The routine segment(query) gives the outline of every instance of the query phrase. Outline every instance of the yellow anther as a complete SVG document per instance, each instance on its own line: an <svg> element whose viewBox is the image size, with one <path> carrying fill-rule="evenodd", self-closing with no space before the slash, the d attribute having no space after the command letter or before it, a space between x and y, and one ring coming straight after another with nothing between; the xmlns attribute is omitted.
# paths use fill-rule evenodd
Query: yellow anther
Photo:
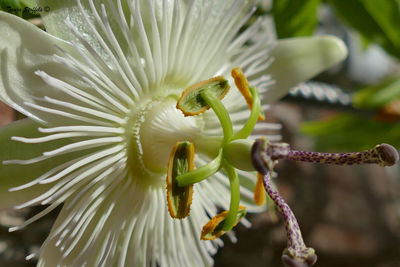
<svg viewBox="0 0 400 267"><path fill-rule="evenodd" d="M201 96L201 91L207 90L215 96L221 100L228 92L230 88L228 81L221 76L215 77L195 84L183 91L183 92L177 103L176 107L182 111L185 116L191 116L198 115L206 111L210 107L204 100Z"/></svg>
<svg viewBox="0 0 400 267"><path fill-rule="evenodd" d="M254 201L256 205L262 205L264 204L266 200L265 191L263 183L262 175L258 173L257 174L257 181L254 190Z"/></svg>
<svg viewBox="0 0 400 267"><path fill-rule="evenodd" d="M193 189L193 185L183 186L185 187L179 187L177 182L176 177L182 174L190 171L194 169L194 145L190 142L177 142L173 148L170 155L168 163L168 168L166 180L167 186L167 199L168 209L171 217L180 219L185 218L189 214L192 201Z"/></svg>
<svg viewBox="0 0 400 267"><path fill-rule="evenodd" d="M237 68L232 69L231 74L234 79L236 86L239 90L245 99L251 111L252 109L252 102L253 98L250 92L248 82L241 68L239 67L235 67ZM264 114L260 113L258 117L258 120L265 120Z"/></svg>
<svg viewBox="0 0 400 267"><path fill-rule="evenodd" d="M227 232L223 230L222 229L223 223L229 212L227 211L223 211L217 215L212 218L209 222L204 225L202 230L201 237L202 240L213 240L220 237L221 236ZM243 206L239 206L239 208L236 221L234 225L236 226L239 221L246 215L246 207Z"/></svg>

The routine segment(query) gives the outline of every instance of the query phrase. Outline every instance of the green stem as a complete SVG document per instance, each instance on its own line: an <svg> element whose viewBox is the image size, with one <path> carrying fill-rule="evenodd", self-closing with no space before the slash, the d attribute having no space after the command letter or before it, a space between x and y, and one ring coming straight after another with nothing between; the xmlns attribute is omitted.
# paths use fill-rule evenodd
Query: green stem
<svg viewBox="0 0 400 267"><path fill-rule="evenodd" d="M200 93L201 96L204 100L213 110L217 116L221 124L223 131L224 135L224 139L223 144L225 144L230 140L233 135L233 131L232 124L229 114L220 100L220 99L215 96L214 96L212 92L208 90L205 90Z"/></svg>
<svg viewBox="0 0 400 267"><path fill-rule="evenodd" d="M248 119L242 129L235 134L232 139L234 140L239 139L245 139L250 135L254 128L258 120L258 117L261 111L261 105L257 88L250 85L249 89L252 96L253 97L252 102L252 108L251 113Z"/></svg>
<svg viewBox="0 0 400 267"><path fill-rule="evenodd" d="M219 171L222 166L223 152L221 148L216 158L207 164L201 167L189 172L183 174L176 177L177 183L178 181L178 186L182 187L186 186L200 182L205 179Z"/></svg>
<svg viewBox="0 0 400 267"><path fill-rule="evenodd" d="M230 203L229 213L228 214L224 221L222 228L223 231L227 231L231 230L234 226L237 220L237 216L239 207L240 197L240 188L239 179L236 171L234 167L232 167L229 163L225 161L223 166L228 175L230 183L231 198Z"/></svg>

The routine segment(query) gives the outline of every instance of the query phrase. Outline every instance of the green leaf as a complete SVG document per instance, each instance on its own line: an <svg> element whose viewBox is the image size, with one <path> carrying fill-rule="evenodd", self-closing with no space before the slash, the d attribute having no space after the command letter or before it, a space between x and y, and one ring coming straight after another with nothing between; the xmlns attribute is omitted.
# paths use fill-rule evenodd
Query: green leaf
<svg viewBox="0 0 400 267"><path fill-rule="evenodd" d="M295 37L300 36L307 36L312 34L318 22L317 13L318 8L321 1L319 0L278 0L273 2L273 6L272 11L275 23L276 31L279 38Z"/></svg>
<svg viewBox="0 0 400 267"><path fill-rule="evenodd" d="M380 45L389 53L399 58L400 58L400 34L397 32L400 27L400 4L399 0L387 0L383 1L369 0L354 0L350 1L344 0L330 0L330 2L334 7L339 16L347 23L362 34L364 38L371 42L374 42Z"/></svg>
<svg viewBox="0 0 400 267"><path fill-rule="evenodd" d="M380 84L373 86L367 87L356 92L353 97L353 106L360 108L372 108L374 109L382 107L387 104L396 99L400 99L400 77L395 77L397 78L392 78L385 81Z"/></svg>
<svg viewBox="0 0 400 267"><path fill-rule="evenodd" d="M351 114L342 114L325 121L315 121L303 123L301 127L301 132L307 135L315 137L316 145L318 150L331 152L338 151L344 152L347 151L356 151L369 149L380 143L388 143L400 149L400 124L396 124L381 122L371 118L367 118Z"/></svg>

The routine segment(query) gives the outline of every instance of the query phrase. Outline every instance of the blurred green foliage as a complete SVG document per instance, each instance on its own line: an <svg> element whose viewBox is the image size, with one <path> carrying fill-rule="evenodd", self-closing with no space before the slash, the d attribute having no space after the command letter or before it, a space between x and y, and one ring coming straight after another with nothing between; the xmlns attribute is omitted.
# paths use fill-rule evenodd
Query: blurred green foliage
<svg viewBox="0 0 400 267"><path fill-rule="evenodd" d="M345 113L323 121L302 123L301 132L315 138L317 148L322 151L356 151L369 149L380 143L388 143L396 147L400 148L400 124L382 122L372 118L368 118L358 115Z"/></svg>
<svg viewBox="0 0 400 267"><path fill-rule="evenodd" d="M398 118L392 121L388 120L385 122L379 114L380 110L394 101L400 99L400 77L394 77L386 80L378 85L370 86L356 92L353 96L353 106L359 109L366 111L364 115L342 113L327 120L306 122L302 124L301 132L307 135L314 137L316 146L319 150L326 151L355 151L368 149L379 143L388 143L400 149L400 114L393 115Z"/></svg>
<svg viewBox="0 0 400 267"><path fill-rule="evenodd" d="M344 20L348 25L358 31L367 41L376 43L380 45L390 54L400 59L400 36L399 32L400 26L400 0L394 0L329 0L328 3L330 3L340 18Z"/></svg>
<svg viewBox="0 0 400 267"><path fill-rule="evenodd" d="M276 30L279 38L283 38L301 36L312 35L318 24L318 11L321 4L326 4L331 6L339 17L346 24L360 33L367 42L373 42L379 44L390 54L400 59L400 36L399 32L400 26L400 0L324 0L273 0L272 13L274 18Z"/></svg>
<svg viewBox="0 0 400 267"><path fill-rule="evenodd" d="M272 13L274 17L276 31L279 38L284 38L291 37L304 36L311 35L318 23L317 13L319 5L322 0L276 0L273 2Z"/></svg>
<svg viewBox="0 0 400 267"><path fill-rule="evenodd" d="M35 0L0 0L0 10L13 14L25 19L28 19L41 16L40 15L40 14L37 9L38 9L37 5Z"/></svg>
<svg viewBox="0 0 400 267"><path fill-rule="evenodd" d="M400 99L400 77L392 77L394 78L389 78L384 81L378 85L368 86L363 89L356 92L353 96L353 105L358 108L365 109L375 109L380 108L388 104L394 100Z"/></svg>
<svg viewBox="0 0 400 267"><path fill-rule="evenodd" d="M302 124L301 132L315 138L317 148L324 151L332 150L343 151L354 151L368 149L379 143L388 143L400 149L400 114L393 115L398 118L390 123L390 120L384 121L377 115L382 108L396 100L400 100L400 77L394 77L386 80L378 85L370 86L356 92L353 96L353 106L362 110L366 110L365 115L359 115L342 113L334 117L327 120L306 122Z"/></svg>

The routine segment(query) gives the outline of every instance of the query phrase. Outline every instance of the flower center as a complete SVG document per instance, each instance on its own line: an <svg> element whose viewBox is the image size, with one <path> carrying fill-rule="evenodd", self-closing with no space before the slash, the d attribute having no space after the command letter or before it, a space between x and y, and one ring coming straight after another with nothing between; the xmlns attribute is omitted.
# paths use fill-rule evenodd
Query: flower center
<svg viewBox="0 0 400 267"><path fill-rule="evenodd" d="M141 124L139 134L143 152L143 162L146 168L156 173L165 173L166 171L169 155L176 142L182 140L193 141L199 126L195 118L185 118L181 112L176 109L176 104L177 98L171 95L160 101L153 102L150 108L144 117L143 123Z"/></svg>
<svg viewBox="0 0 400 267"><path fill-rule="evenodd" d="M178 99L179 90L168 90L169 94L163 97L155 97L134 110L127 125L128 153L128 159L131 176L137 182L155 186L164 186L165 180L165 175L171 150L177 141L189 141L194 143L198 152L209 155L213 155L217 153L214 148L220 145L220 138L213 138L207 137L200 132L203 127L203 122L202 117L184 117L183 113L175 107Z"/></svg>

